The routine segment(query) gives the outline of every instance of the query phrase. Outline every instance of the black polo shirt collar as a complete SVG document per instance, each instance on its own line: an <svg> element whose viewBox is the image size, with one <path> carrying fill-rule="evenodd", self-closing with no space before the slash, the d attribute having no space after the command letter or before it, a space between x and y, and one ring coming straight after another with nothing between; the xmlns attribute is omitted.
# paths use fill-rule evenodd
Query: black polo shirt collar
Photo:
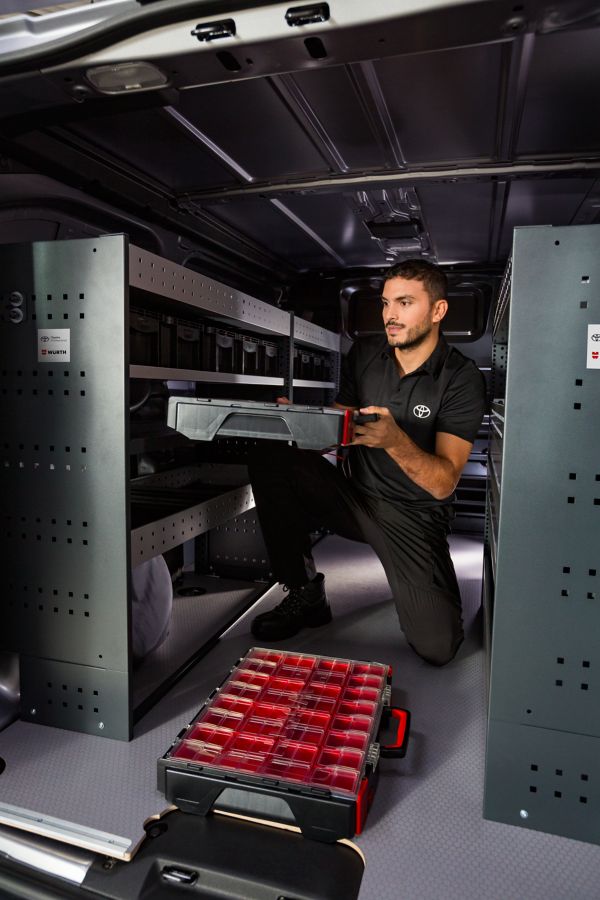
<svg viewBox="0 0 600 900"><path fill-rule="evenodd" d="M434 379L438 378L442 370L450 349L443 335L440 334L435 348L428 358L414 371L406 374L404 377L426 373L431 374ZM382 358L390 358L394 363L396 362L394 348L388 344L382 352Z"/></svg>

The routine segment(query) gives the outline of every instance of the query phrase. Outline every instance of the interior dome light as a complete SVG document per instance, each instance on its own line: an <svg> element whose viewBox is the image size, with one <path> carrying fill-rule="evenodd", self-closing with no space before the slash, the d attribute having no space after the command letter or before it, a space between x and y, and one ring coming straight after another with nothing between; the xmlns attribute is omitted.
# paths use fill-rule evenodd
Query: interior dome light
<svg viewBox="0 0 600 900"><path fill-rule="evenodd" d="M168 83L168 79L164 73L154 66L145 62L132 62L93 68L87 71L86 77L98 92L109 94L117 94L164 88Z"/></svg>

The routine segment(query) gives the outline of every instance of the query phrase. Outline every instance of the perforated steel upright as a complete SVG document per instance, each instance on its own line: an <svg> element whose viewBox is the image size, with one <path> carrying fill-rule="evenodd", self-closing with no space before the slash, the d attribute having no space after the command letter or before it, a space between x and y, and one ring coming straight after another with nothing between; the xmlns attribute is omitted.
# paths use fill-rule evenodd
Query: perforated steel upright
<svg viewBox="0 0 600 900"><path fill-rule="evenodd" d="M0 467L0 495L2 499L2 647L20 652L22 719L127 740L131 732L128 580L130 568L127 305L128 287L126 237L118 235L92 239L0 246L0 309L2 460Z"/></svg>
<svg viewBox="0 0 600 900"><path fill-rule="evenodd" d="M494 607L485 808L486 818L600 844L600 464L599 441L600 399L600 225L557 228L519 228L515 230L509 304L497 325L499 345L508 316L507 363L500 353L497 365L506 370L505 397L498 397L491 413L496 432L489 487L492 513L488 538L494 573Z"/></svg>

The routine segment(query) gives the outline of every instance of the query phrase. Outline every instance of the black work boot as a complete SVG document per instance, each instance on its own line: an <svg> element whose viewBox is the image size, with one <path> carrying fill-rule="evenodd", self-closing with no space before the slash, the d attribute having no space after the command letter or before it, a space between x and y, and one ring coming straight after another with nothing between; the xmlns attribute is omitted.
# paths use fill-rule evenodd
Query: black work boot
<svg viewBox="0 0 600 900"><path fill-rule="evenodd" d="M273 641L280 640L293 636L304 627L316 627L329 623L332 617L324 586L324 575L319 572L312 581L301 587L290 589L284 586L284 590L288 591L287 596L273 609L257 616L252 622L251 629L253 635L263 640Z"/></svg>

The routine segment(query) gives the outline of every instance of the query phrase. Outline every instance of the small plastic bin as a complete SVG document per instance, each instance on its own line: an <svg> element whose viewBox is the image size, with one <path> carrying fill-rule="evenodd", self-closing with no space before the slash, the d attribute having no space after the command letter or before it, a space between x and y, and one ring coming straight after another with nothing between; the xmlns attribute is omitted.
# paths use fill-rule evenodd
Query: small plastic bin
<svg viewBox="0 0 600 900"><path fill-rule="evenodd" d="M313 365L312 376L315 380L320 381L324 381L323 374L323 357L318 354L313 354Z"/></svg>
<svg viewBox="0 0 600 900"><path fill-rule="evenodd" d="M174 363L175 367L196 370L202 370L203 366L202 341L202 336L203 328L201 324L179 320L176 329L175 358Z"/></svg>
<svg viewBox="0 0 600 900"><path fill-rule="evenodd" d="M260 375L259 341L255 339L244 336L241 338L242 358L242 373L252 375Z"/></svg>
<svg viewBox="0 0 600 900"><path fill-rule="evenodd" d="M260 373L266 376L276 377L280 375L279 366L279 349L277 345L268 341L261 341L259 344L259 367Z"/></svg>
<svg viewBox="0 0 600 900"><path fill-rule="evenodd" d="M314 378L314 354L307 351L301 351L300 358L300 373L299 378L311 380Z"/></svg>
<svg viewBox="0 0 600 900"><path fill-rule="evenodd" d="M171 367L175 364L176 348L176 321L174 317L161 314L160 319L159 361L160 367Z"/></svg>
<svg viewBox="0 0 600 900"><path fill-rule="evenodd" d="M234 332L217 328L212 326L205 327L203 346L204 350L204 359L207 370L225 373L241 373L240 350L240 342L239 335Z"/></svg>
<svg viewBox="0 0 600 900"><path fill-rule="evenodd" d="M160 358L160 321L157 315L146 311L132 308L129 315L130 349L130 363L135 365L158 366Z"/></svg>

